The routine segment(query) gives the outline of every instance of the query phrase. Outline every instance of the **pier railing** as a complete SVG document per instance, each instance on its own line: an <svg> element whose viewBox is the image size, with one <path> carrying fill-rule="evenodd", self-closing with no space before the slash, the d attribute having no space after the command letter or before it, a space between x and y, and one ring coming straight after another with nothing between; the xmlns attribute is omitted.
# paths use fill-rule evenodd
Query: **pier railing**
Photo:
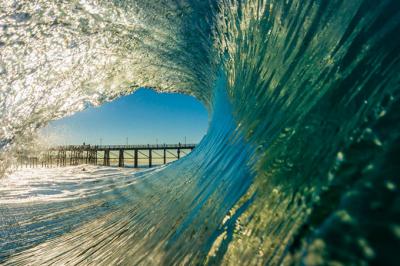
<svg viewBox="0 0 400 266"><path fill-rule="evenodd" d="M158 144L136 145L69 145L50 147L39 156L25 155L21 154L18 158L18 165L28 167L49 167L86 164L110 166L114 165L120 167L130 166L135 168L147 166L148 167L164 164L177 160L191 152L196 146L196 144Z"/></svg>
<svg viewBox="0 0 400 266"><path fill-rule="evenodd" d="M67 145L51 147L50 150L68 150L79 149L90 150L94 149L99 150L117 150L124 149L122 150L149 149L194 149L196 145L197 144L183 144L179 143L177 144L156 144L134 145Z"/></svg>

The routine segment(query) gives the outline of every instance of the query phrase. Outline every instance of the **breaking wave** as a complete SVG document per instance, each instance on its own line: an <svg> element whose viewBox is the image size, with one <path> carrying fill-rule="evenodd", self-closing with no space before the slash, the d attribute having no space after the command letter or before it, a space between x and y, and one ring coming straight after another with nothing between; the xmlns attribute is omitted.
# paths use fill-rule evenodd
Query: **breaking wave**
<svg viewBox="0 0 400 266"><path fill-rule="evenodd" d="M172 164L138 173L122 169L92 167L84 174L72 167L67 170L41 169L34 173L18 172L7 174L0 182L0 263L7 265L87 264L102 265L167 264L284 265L357 265L374 264L397 265L396 249L400 244L399 174L400 140L400 2L395 0L315 1L240 0L194 1L157 0L113 1L92 0L72 1L11 1L3 1L0 11L0 158L3 170L13 161L12 153L23 149L38 129L50 121L133 92L140 87L150 87L161 92L178 92L194 95L208 108L211 120L207 135L190 155Z"/></svg>

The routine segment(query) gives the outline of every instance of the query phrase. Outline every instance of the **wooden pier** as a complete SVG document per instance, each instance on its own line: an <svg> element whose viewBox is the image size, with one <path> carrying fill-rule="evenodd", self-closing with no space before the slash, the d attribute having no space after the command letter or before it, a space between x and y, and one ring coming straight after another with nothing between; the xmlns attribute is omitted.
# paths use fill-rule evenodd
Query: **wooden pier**
<svg viewBox="0 0 400 266"><path fill-rule="evenodd" d="M146 145L70 145L53 147L40 153L40 155L24 155L22 154L18 156L18 165L28 167L59 167L85 164L109 166L128 167L132 167L136 168L143 167L152 167L155 165L160 165L177 160L191 152L195 148L196 144L180 144Z"/></svg>

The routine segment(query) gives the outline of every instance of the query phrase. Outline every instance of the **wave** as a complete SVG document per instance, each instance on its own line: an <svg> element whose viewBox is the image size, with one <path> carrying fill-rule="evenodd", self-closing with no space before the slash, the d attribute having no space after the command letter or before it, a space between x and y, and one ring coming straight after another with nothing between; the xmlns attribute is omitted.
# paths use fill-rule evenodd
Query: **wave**
<svg viewBox="0 0 400 266"><path fill-rule="evenodd" d="M43 0L23 3L6 1L0 13L0 138L2 166L12 159L11 153L22 149L36 129L53 120L132 92L139 87L151 87L163 92L178 92L194 95L207 106L212 118L207 135L190 155L172 164L141 173L124 173L114 169L109 180L89 190L82 190L87 186L74 179L77 174L73 169L69 178L63 177L56 182L69 184L68 192L42 198L19 193L32 187L32 182L43 191L48 185L29 178L21 188L12 183L0 192L0 239L14 238L0 245L0 260L5 264L182 264L273 265L378 264L393 265L397 263L395 248L400 244L398 159L400 143L399 117L400 67L400 2L393 0L319 1L305 0L283 1L268 0L172 1L100 1L60 2ZM91 176L108 176L100 169L91 169Z"/></svg>

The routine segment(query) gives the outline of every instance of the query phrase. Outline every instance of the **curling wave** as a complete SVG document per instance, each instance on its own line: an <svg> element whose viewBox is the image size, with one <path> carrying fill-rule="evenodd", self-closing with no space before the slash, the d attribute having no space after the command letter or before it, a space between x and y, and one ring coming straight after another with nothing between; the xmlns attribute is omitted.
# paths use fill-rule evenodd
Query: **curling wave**
<svg viewBox="0 0 400 266"><path fill-rule="evenodd" d="M11 265L82 264L109 265L159 264L294 265L325 265L337 263L353 265L378 264L393 265L397 263L395 249L400 243L399 207L400 96L400 2L393 0L318 1L306 0L283 1L267 0L173 1L97 1L93 0L64 2L39 0L22 2L6 1L0 12L0 138L2 167L12 160L11 154L29 141L34 131L48 122L76 112L91 104L97 105L143 86L166 92L174 91L194 95L206 105L212 117L208 133L193 153L181 160L166 166L139 173L107 168L94 168L82 175L73 168L62 174L56 170L44 170L19 182L11 173L0 181L0 262Z"/></svg>

